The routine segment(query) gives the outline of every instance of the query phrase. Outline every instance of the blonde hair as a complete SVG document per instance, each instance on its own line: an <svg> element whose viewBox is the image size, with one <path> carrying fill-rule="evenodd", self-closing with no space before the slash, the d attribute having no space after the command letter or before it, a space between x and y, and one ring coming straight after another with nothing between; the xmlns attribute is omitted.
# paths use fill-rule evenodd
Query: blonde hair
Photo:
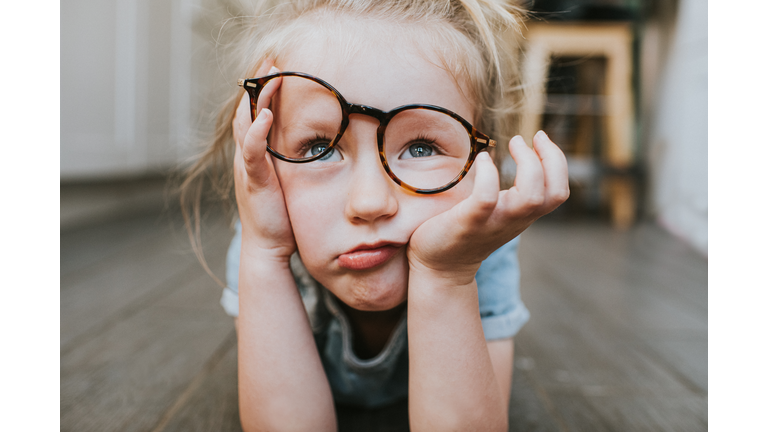
<svg viewBox="0 0 768 432"><path fill-rule="evenodd" d="M501 143L507 142L518 128L517 111L524 98L518 66L519 40L525 11L513 1L493 0L266 0L250 4L240 3L238 15L227 20L226 25L235 32L231 42L223 45L228 55L219 69L234 72L228 78L233 84L237 78L252 77L265 58L277 61L311 31L330 27L335 30L335 18L369 19L397 24L417 37L425 37L424 42L437 53L444 69L450 73L459 84L465 84L469 94L465 96L476 104L475 126ZM200 205L205 183L209 180L212 193L224 203L231 212L234 208L232 163L234 155L234 145L232 123L244 90L240 87L226 101L217 118L214 135L211 143L188 170L181 186L181 208L193 246L203 266L209 270L202 255L200 237ZM355 48L353 33L343 47L349 55ZM505 152L497 153L497 161Z"/></svg>

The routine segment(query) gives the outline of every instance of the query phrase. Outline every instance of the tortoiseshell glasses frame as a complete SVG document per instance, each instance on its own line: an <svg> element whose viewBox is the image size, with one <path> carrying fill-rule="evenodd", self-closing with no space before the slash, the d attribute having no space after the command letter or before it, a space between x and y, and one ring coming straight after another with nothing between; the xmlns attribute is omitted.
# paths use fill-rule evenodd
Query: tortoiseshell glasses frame
<svg viewBox="0 0 768 432"><path fill-rule="evenodd" d="M496 142L485 134L479 131L469 122L454 112L445 108L433 105L423 104L411 104L398 107L390 111L385 111L369 106L349 103L332 85L321 79L305 73L286 71L255 78L238 80L238 85L244 88L249 94L251 111L251 120L255 121L258 97L268 82L276 78L292 76L304 78L315 82L326 88L336 96L341 108L342 120L338 131L335 137L322 152L307 158L290 158L279 153L267 144L267 149L271 155L283 161L294 163L305 163L314 161L322 158L330 152L340 140L349 123L349 115L354 114L367 115L380 121L377 131L378 150L381 162L387 174L395 183L412 192L419 194L434 194L446 191L460 182L466 175L480 152L496 146ZM426 189L416 188L402 181L393 173L388 164L385 152L384 135L386 128L392 118L405 110L426 110L435 111L450 116L461 124L467 132L471 148L466 162L461 172L449 182L441 187Z"/></svg>

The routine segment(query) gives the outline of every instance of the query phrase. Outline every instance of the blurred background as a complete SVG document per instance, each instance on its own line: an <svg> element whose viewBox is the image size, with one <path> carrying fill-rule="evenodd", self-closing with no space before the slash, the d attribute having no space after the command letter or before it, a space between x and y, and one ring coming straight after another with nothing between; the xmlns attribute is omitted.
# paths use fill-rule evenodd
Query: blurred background
<svg viewBox="0 0 768 432"><path fill-rule="evenodd" d="M707 3L699 0L535 0L526 3L535 12L526 31L523 70L533 92L523 109L523 132L545 129L569 156L572 195L567 203L522 235L523 298L533 317L517 338L510 430L707 430L707 262L708 232L707 135ZM61 430L237 430L236 345L232 321L217 304L221 289L196 260L179 215L176 194L167 182L198 153L211 133L218 106L235 88L216 56L222 22L240 10L233 0L66 0L61 3ZM230 221L216 206L204 211L203 250L213 273L223 280L224 255L231 236ZM398 416L390 412L348 411L343 428L373 430ZM515 171L505 162L501 172Z"/></svg>
<svg viewBox="0 0 768 432"><path fill-rule="evenodd" d="M232 83L224 82L217 63L215 43L223 20L234 7L225 0L172 0L157 2L122 0L102 2L70 0L63 4L61 22L61 120L61 186L162 176L186 163L211 131L213 112ZM654 219L705 255L707 246L707 134L707 72L706 5L693 1L587 1L539 0L533 3L540 12L538 18L547 22L630 22L633 123L631 168L638 181L637 217ZM606 202L600 201L599 168L590 162L600 150L603 115L591 98L562 98L566 95L601 94L606 58L598 54L591 56L573 54L551 58L547 90L550 97L540 125L577 160L572 169L579 181L570 208L596 212ZM594 141L584 144L584 134Z"/></svg>

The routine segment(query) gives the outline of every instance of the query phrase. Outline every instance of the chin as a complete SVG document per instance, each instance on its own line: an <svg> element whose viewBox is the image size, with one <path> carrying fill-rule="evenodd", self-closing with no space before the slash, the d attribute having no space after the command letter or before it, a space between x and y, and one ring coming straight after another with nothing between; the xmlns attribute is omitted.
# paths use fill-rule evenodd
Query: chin
<svg viewBox="0 0 768 432"><path fill-rule="evenodd" d="M344 297L338 297L349 306L355 309L363 311L386 311L394 308L406 301L407 297L407 286L389 286L371 285L363 283L353 287L344 293Z"/></svg>
<svg viewBox="0 0 768 432"><path fill-rule="evenodd" d="M408 286L408 265L406 259L392 260L380 269L372 272L352 272L346 273L323 285L331 291L338 298L352 308L363 311L383 311L393 309L407 300Z"/></svg>

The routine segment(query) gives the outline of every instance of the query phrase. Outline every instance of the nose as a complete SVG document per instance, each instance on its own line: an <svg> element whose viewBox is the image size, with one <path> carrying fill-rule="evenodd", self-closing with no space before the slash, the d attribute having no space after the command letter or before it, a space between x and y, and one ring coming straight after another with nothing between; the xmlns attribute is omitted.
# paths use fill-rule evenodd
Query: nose
<svg viewBox="0 0 768 432"><path fill-rule="evenodd" d="M380 164L375 165L368 163L364 164L358 164L348 190L348 197L345 212L349 220L354 223L373 222L394 216L398 209L398 203L393 189L397 186L386 174Z"/></svg>
<svg viewBox="0 0 768 432"><path fill-rule="evenodd" d="M352 176L349 180L347 201L345 211L347 218L354 223L369 223L392 217L398 212L398 201L396 196L398 185L391 180L386 173L379 159L375 128L365 127L357 128L352 126L356 122L352 121L345 136L355 140L357 152ZM370 123L364 121L358 123Z"/></svg>

